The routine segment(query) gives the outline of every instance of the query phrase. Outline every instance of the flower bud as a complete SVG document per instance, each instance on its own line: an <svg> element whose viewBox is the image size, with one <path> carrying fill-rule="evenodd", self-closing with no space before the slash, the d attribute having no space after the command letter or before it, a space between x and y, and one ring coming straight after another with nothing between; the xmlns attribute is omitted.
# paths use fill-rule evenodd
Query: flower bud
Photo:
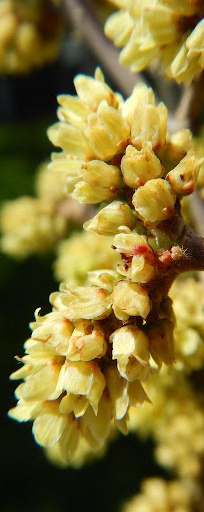
<svg viewBox="0 0 204 512"><path fill-rule="evenodd" d="M168 320L164 319L159 321L158 323L148 329L149 345L149 350L151 355L155 361L160 369L163 361L167 365L171 365L175 361L174 346L173 330L174 326L172 322Z"/></svg>
<svg viewBox="0 0 204 512"><path fill-rule="evenodd" d="M105 340L104 334L101 328L92 322L85 320L80 320L75 324L75 328L70 339L69 343L69 347L67 353L67 358L71 361L87 361L104 356L107 346Z"/></svg>
<svg viewBox="0 0 204 512"><path fill-rule="evenodd" d="M99 319L106 318L111 312L111 297L108 293L104 288L99 288L95 286L85 287L77 287L72 290L68 289L64 291L51 294L51 302L53 306L59 308L63 313L66 318L73 319L82 319L80 318L89 319Z"/></svg>
<svg viewBox="0 0 204 512"><path fill-rule="evenodd" d="M142 148L143 143L148 141L151 143L153 150L158 149L164 145L166 140L167 130L167 119L168 113L166 108L164 104L160 103L157 107L153 105L148 104L144 110L143 105L139 105L137 109L137 114L134 118L132 123L131 134L131 141L134 146L138 149Z"/></svg>
<svg viewBox="0 0 204 512"><path fill-rule="evenodd" d="M123 11L119 13L115 13L109 17L105 25L105 32L106 36L111 38L114 42L115 46L120 47L125 45L128 41L130 35L134 27L134 24L132 19L128 11Z"/></svg>
<svg viewBox="0 0 204 512"><path fill-rule="evenodd" d="M120 373L123 377L129 381L133 381L136 379L144 380L146 378L149 371L149 357L150 357L148 349L148 337L139 329L133 326L129 325L116 330L111 336L110 340L113 344L112 358L117 359L117 363L118 369Z"/></svg>
<svg viewBox="0 0 204 512"><path fill-rule="evenodd" d="M119 201L114 201L104 208L100 210L98 214L89 221L85 222L83 227L88 231L94 231L100 234L107 235L117 234L119 226L126 226L132 230L134 226L134 216L132 211L130 207L126 204Z"/></svg>
<svg viewBox="0 0 204 512"><path fill-rule="evenodd" d="M108 105L106 101L102 101L98 108L97 113L93 113L88 116L88 125L84 132L86 139L96 158L103 160L110 160L115 154L120 153L124 146L124 141L126 141L130 134L130 127L119 111Z"/></svg>
<svg viewBox="0 0 204 512"><path fill-rule="evenodd" d="M114 248L121 253L121 255L125 262L124 264L117 264L117 271L134 282L138 282L145 283L154 277L155 270L154 265L154 255L151 247L147 242L145 237L133 232L129 234L119 234L114 237L113 244Z"/></svg>
<svg viewBox="0 0 204 512"><path fill-rule="evenodd" d="M118 319L123 320L127 320L131 316L140 316L145 319L150 311L150 301L146 289L140 285L129 281L119 281L115 286L112 294L113 302L113 309L115 314Z"/></svg>
<svg viewBox="0 0 204 512"><path fill-rule="evenodd" d="M196 186L198 176L200 167L204 159L202 158L198 160L193 153L189 152L172 171L169 172L166 177L172 188L177 194L181 194L186 195L191 194L194 190Z"/></svg>
<svg viewBox="0 0 204 512"><path fill-rule="evenodd" d="M60 147L69 155L73 155L74 157L79 159L88 160L92 158L92 152L87 143L80 129L70 124L63 122L59 122L54 124L49 127L47 133L50 140L55 146Z"/></svg>
<svg viewBox="0 0 204 512"><path fill-rule="evenodd" d="M190 130L188 129L181 129L172 134L171 135L170 139L167 144L168 144L168 150L169 154L172 159L179 159L179 160L184 157L189 150L191 146L192 135Z"/></svg>
<svg viewBox="0 0 204 512"><path fill-rule="evenodd" d="M30 327L33 331L32 338L33 340L38 339L38 340L47 341L49 338L49 343L55 348L56 352L62 355L66 355L69 345L69 341L73 331L73 325L71 321L66 318L59 312L52 312L44 316L39 315L40 308L35 312L36 322L31 322Z"/></svg>
<svg viewBox="0 0 204 512"><path fill-rule="evenodd" d="M105 270L92 271L88 273L88 275L87 284L88 284L105 288L107 291L112 292L115 282L118 278L119 277L116 271L104 269Z"/></svg>
<svg viewBox="0 0 204 512"><path fill-rule="evenodd" d="M135 209L137 213L147 224L151 224L168 219L172 214L174 210L174 205L176 197L169 184L166 180L158 178L148 181L143 187L139 187L136 191L133 196L133 202Z"/></svg>
<svg viewBox="0 0 204 512"><path fill-rule="evenodd" d="M86 106L82 104L79 98L67 94L65 95L57 95L57 99L60 106L57 111L57 114L60 121L65 121L80 129L85 128L88 115L89 115L90 111Z"/></svg>
<svg viewBox="0 0 204 512"><path fill-rule="evenodd" d="M126 149L126 153L121 162L121 169L125 183L129 186L133 188L137 188L142 185L143 185L149 180L153 178L159 178L162 174L162 166L160 161L152 150L151 143L144 142L140 151L139 151L129 144Z"/></svg>
<svg viewBox="0 0 204 512"><path fill-rule="evenodd" d="M68 393L72 393L75 395L85 395L93 409L96 415L97 414L98 404L99 402L106 384L105 378L100 369L98 365L94 362L86 362L82 361L72 362L67 361L63 366L60 373L58 384L58 389L62 392L63 388Z"/></svg>
<svg viewBox="0 0 204 512"><path fill-rule="evenodd" d="M72 197L76 200L80 202L84 202L92 204L104 201L109 200L116 194L119 184L119 169L116 167L105 163L98 160L93 160L83 164L82 169L82 181L77 182L72 193Z"/></svg>
<svg viewBox="0 0 204 512"><path fill-rule="evenodd" d="M97 110L98 106L104 99L107 103L107 104L116 108L117 108L118 103L115 95L109 86L104 82L104 78L101 72L101 80L95 78L89 77L82 74L78 74L74 80L75 89L81 101L82 105L89 109L93 111Z"/></svg>
<svg viewBox="0 0 204 512"><path fill-rule="evenodd" d="M109 394L105 391L102 396L98 405L98 412L96 416L93 410L90 406L83 416L81 420L81 430L82 434L92 448L94 449L98 448L101 444L105 442L110 432L112 416L112 407L111 400Z"/></svg>

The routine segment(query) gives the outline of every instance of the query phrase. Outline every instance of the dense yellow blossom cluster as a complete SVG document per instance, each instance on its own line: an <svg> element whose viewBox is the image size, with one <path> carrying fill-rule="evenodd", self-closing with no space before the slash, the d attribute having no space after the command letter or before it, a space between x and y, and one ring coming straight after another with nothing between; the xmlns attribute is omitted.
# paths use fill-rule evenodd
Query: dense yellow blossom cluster
<svg viewBox="0 0 204 512"><path fill-rule="evenodd" d="M133 499L122 508L123 512L192 512L191 503L191 499L188 487L179 481L175 481L167 482L161 478L149 478L142 483L142 492L138 495L132 498Z"/></svg>
<svg viewBox="0 0 204 512"><path fill-rule="evenodd" d="M125 101L106 84L101 71L97 68L95 78L78 75L74 81L78 96L60 95L59 122L50 127L48 133L52 143L62 148L62 153L53 153L50 171L67 173L67 192L76 200L82 203L105 203L93 218L84 224L85 230L103 235L111 235L110 243L120 258L115 269L98 269L90 271L85 286L73 286L68 282L61 285L59 292L51 293L52 312L42 317L36 312L36 322L31 324L32 335L25 345L25 355L20 359L25 365L11 376L25 379L16 390L18 405L9 412L11 416L21 421L33 420L33 434L38 443L47 448L55 446L62 460L71 460L80 444L85 441L93 449L97 449L105 443L114 424L122 433L128 433L129 411L149 401L143 385L151 374L157 373L163 364L172 365L175 360L173 333L175 318L168 292L172 282L169 278L170 271L174 267L173 280L180 271L179 262L187 250L178 244L185 229L179 212L179 199L195 190L198 173L202 160L198 160L191 148L191 133L185 129L169 135L167 131L167 110L162 102L156 107L153 91L142 84L136 86L131 96Z"/></svg>
<svg viewBox="0 0 204 512"><path fill-rule="evenodd" d="M190 83L196 74L200 72L204 69L204 9L202 0L142 0L110 0L119 10L110 16L107 21L105 27L105 34L112 39L116 46L122 48L120 55L120 63L131 68L132 71L136 72L141 70L152 63L152 59L156 61L158 66L162 62L167 76L174 79L179 83L183 82Z"/></svg>
<svg viewBox="0 0 204 512"><path fill-rule="evenodd" d="M3 73L19 74L28 72L34 68L40 67L47 63L52 62L57 57L62 33L62 28L59 10L51 0L47 1L43 0L1 0L0 5L0 72Z"/></svg>

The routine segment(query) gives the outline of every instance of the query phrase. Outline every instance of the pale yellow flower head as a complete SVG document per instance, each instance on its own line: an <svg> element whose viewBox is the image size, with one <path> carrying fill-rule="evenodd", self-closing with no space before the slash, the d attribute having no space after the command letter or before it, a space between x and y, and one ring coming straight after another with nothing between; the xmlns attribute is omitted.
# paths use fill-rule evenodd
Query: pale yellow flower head
<svg viewBox="0 0 204 512"><path fill-rule="evenodd" d="M19 74L26 73L35 68L40 67L56 59L59 51L59 47L62 33L62 29L59 11L59 6L55 7L53 0L46 2L43 0L1 0L0 5L0 73Z"/></svg>
<svg viewBox="0 0 204 512"><path fill-rule="evenodd" d="M201 162L190 149L191 145L191 134L188 130L183 129L170 136L167 131L167 110L163 102L156 106L153 91L141 83L136 85L130 97L124 101L120 94L113 92L105 82L101 70L97 68L94 78L78 74L74 82L77 96L63 95L58 96L59 105L58 112L59 122L48 128L48 135L53 144L61 149L61 153L53 153L49 168L54 171L66 173L67 177L66 192L79 202L91 204L103 203L104 207L100 209L96 216L84 225L85 229L106 235L118 233L120 226L125 226L131 230L137 226L137 222L142 220L145 228L169 219L174 213L176 198L191 193L195 187Z"/></svg>
<svg viewBox="0 0 204 512"><path fill-rule="evenodd" d="M33 420L33 435L39 444L48 448L57 445L57 458L65 462L71 460L81 442L88 443L89 449L96 450L103 446L107 439L114 423L122 432L127 433L127 424L128 410L130 406L138 406L149 400L140 381L147 377L149 366L148 339L141 329L130 328L132 338L127 348L117 345L118 330L109 341L109 333L115 331L110 317L111 313L112 296L104 289L94 286L85 288L62 289L59 293L52 294L51 301L54 307L52 312L42 317L36 311L36 321L31 324L32 336L25 344L25 355L20 359L24 366L12 374L11 379L25 379L16 390L17 406L9 412L10 416L20 421ZM135 359L134 371L129 374L129 366L131 358ZM118 356L118 368L114 361Z"/></svg>
<svg viewBox="0 0 204 512"><path fill-rule="evenodd" d="M173 78L179 83L183 82L190 83L196 74L201 72L204 68L204 33L203 4L202 0L195 1L187 0L180 1L168 0L109 0L120 9L113 13L108 19L105 25L105 33L114 43L117 47L122 48L120 55L120 64L130 67L133 72L138 72L149 66L154 60L157 64L162 62L166 74L169 78Z"/></svg>

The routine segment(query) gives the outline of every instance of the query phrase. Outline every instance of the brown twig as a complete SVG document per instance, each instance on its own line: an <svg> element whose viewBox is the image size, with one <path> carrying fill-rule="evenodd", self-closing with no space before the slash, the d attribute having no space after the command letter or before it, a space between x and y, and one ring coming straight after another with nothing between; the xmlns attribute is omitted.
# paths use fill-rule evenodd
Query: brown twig
<svg viewBox="0 0 204 512"><path fill-rule="evenodd" d="M183 91L180 102L175 113L175 119L178 124L178 127L181 128L186 127L191 129L193 133L197 133L199 126L199 119L200 113L204 104L204 72L202 72L194 80L191 85L187 87L185 86L183 87Z"/></svg>

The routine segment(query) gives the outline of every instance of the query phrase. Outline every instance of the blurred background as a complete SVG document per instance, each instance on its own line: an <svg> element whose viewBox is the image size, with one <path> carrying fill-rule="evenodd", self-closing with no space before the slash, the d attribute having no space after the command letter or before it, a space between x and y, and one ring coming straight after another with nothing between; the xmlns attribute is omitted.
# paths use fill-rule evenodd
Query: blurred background
<svg viewBox="0 0 204 512"><path fill-rule="evenodd" d="M33 320L34 309L42 307L42 314L50 311L49 294L59 287L53 276L53 268L54 253L51 252L41 256L32 256L20 262L0 253L0 275L1 297L0 320L2 396L1 443L1 464L2 512L12 512L21 510L52 512L79 510L85 506L91 511L101 511L114 512L119 511L122 503L136 493L143 478L155 475L164 475L164 470L153 461L153 444L151 440L142 442L135 435L119 436L110 445L104 457L91 462L79 469L69 468L65 469L56 467L47 460L42 449L35 443L31 432L32 424L28 423L21 425L7 418L7 410L15 406L14 390L17 382L9 382L9 374L17 369L14 355L23 356L23 342L30 336L28 324ZM36 168L43 160L49 159L50 153L53 149L46 136L46 128L56 120L57 94L64 93L74 94L73 79L78 72L93 75L96 65L100 64L82 39L68 29L61 46L60 54L54 63L24 75L0 74L0 203L25 195L34 196L34 180ZM119 87L106 72L106 81L115 88Z"/></svg>

